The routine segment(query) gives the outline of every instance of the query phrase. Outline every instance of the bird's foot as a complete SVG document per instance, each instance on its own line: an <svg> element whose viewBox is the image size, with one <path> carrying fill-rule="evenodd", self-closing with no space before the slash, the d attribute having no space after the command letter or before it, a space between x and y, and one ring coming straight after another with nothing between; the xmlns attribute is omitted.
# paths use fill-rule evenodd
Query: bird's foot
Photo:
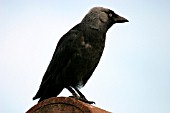
<svg viewBox="0 0 170 113"><path fill-rule="evenodd" d="M86 99L80 97L79 100L89 104L95 104L95 102L94 101L90 101Z"/></svg>
<svg viewBox="0 0 170 113"><path fill-rule="evenodd" d="M80 97L78 96L69 96L69 97L79 100Z"/></svg>
<svg viewBox="0 0 170 113"><path fill-rule="evenodd" d="M83 102L90 104L95 104L95 102L93 101L89 101L85 98L82 98L76 95L77 96L70 96L68 97L74 98Z"/></svg>

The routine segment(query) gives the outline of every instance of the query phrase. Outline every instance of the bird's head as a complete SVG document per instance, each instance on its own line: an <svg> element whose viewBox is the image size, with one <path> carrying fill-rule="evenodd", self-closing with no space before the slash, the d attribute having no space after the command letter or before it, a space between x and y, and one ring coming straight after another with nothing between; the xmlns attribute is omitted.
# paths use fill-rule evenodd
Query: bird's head
<svg viewBox="0 0 170 113"><path fill-rule="evenodd" d="M128 22L128 20L123 17L120 16L113 11L109 9L101 7L94 7L94 9L93 7L83 19L82 22L83 23L90 25L92 28L96 29L103 30L107 31L113 24L117 23L121 23Z"/></svg>

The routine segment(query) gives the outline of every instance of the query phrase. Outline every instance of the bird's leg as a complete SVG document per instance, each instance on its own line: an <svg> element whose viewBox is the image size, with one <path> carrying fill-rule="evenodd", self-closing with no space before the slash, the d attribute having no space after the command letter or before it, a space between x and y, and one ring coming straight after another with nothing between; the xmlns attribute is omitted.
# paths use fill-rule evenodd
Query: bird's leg
<svg viewBox="0 0 170 113"><path fill-rule="evenodd" d="M96 103L92 101L88 101L84 95L77 89L79 88L73 87L80 96L79 100L80 100L86 103L90 104L94 104Z"/></svg>
<svg viewBox="0 0 170 113"><path fill-rule="evenodd" d="M75 87L73 87L80 96L81 98L87 100L85 96Z"/></svg>
<svg viewBox="0 0 170 113"><path fill-rule="evenodd" d="M72 94L74 96L69 96L77 99L79 99L80 98L73 89L69 86L67 87L66 87Z"/></svg>

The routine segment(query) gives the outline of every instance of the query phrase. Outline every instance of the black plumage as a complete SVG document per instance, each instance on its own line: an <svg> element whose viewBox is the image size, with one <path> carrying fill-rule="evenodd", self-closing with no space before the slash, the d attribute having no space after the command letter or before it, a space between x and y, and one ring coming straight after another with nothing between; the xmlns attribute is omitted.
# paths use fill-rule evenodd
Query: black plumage
<svg viewBox="0 0 170 113"><path fill-rule="evenodd" d="M118 23L128 22L128 20L116 14L111 10L106 8L100 7L93 7L89 12L83 19L80 23L75 26L64 35L61 38L58 43L54 53L51 61L45 73L43 78L39 89L37 93L33 99L35 99L40 98L39 102L45 99L59 95L61 91L65 88L67 88L73 95L73 97L88 103L94 103L92 102L87 100L84 95L77 89L85 85L97 66L99 62L103 52L105 45L105 38L107 30L113 25L113 24Z"/></svg>

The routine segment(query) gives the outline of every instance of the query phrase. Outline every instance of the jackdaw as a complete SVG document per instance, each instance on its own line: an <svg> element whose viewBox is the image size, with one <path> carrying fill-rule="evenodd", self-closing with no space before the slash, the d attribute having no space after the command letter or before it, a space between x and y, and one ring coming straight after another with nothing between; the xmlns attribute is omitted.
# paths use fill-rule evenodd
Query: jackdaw
<svg viewBox="0 0 170 113"><path fill-rule="evenodd" d="M103 52L105 45L106 33L111 26L116 23L121 23L128 22L128 20L123 17L120 16L113 11L107 8L99 7L94 7L88 12L80 23L75 26L65 34L62 36L58 43L54 53L51 61L42 79L42 81L38 91L33 100L36 99L40 98L39 102L45 99L47 99L51 97L55 97L59 95L61 91L65 88L69 90L72 93L73 97L82 101L91 104L95 102L91 101L88 101L84 95L79 91L79 88L84 86L87 82L93 73L99 62Z"/></svg>

